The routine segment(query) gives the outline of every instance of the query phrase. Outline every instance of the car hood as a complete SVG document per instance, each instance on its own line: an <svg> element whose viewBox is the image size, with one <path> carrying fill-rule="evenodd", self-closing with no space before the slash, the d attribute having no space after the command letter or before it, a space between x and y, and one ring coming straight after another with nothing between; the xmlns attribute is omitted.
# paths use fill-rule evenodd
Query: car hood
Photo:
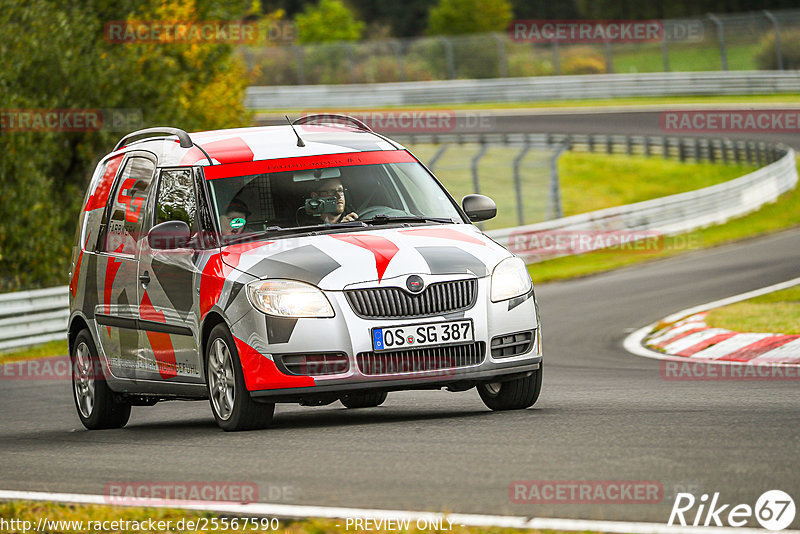
<svg viewBox="0 0 800 534"><path fill-rule="evenodd" d="M489 276L497 263L511 254L471 225L454 224L395 228L371 228L359 231L312 236L290 237L230 245L221 249L222 261L228 265L258 278L285 278L307 282L328 290L340 290L351 284L382 281L410 274L472 274L478 277Z"/></svg>

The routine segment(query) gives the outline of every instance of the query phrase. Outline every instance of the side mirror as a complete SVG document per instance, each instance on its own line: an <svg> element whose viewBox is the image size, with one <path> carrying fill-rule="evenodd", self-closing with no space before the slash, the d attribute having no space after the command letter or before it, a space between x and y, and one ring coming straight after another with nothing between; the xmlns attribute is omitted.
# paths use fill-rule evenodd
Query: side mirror
<svg viewBox="0 0 800 534"><path fill-rule="evenodd" d="M496 216L497 212L497 208L495 202L490 198L486 196L478 194L468 194L462 200L462 208L472 222L477 222L487 220Z"/></svg>
<svg viewBox="0 0 800 534"><path fill-rule="evenodd" d="M148 241L150 248L159 250L185 248L188 246L191 236L190 228L186 222L182 221L167 221L154 226L148 233Z"/></svg>

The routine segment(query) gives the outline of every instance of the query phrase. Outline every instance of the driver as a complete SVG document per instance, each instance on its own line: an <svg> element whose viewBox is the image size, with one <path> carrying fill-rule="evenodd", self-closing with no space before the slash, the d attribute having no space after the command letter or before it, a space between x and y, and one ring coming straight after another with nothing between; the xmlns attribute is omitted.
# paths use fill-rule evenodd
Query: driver
<svg viewBox="0 0 800 534"><path fill-rule="evenodd" d="M319 184L317 190L311 192L311 198L336 198L337 204L337 213L325 213L320 215L323 222L327 224L331 224L341 222L349 222L358 219L358 215L354 212L345 214L345 207L346 201L344 188L339 178L330 178Z"/></svg>
<svg viewBox="0 0 800 534"><path fill-rule="evenodd" d="M246 223L247 218L251 213L246 203L240 199L234 198L229 204L224 214L220 216L220 224L223 235L231 235L238 234L242 232Z"/></svg>

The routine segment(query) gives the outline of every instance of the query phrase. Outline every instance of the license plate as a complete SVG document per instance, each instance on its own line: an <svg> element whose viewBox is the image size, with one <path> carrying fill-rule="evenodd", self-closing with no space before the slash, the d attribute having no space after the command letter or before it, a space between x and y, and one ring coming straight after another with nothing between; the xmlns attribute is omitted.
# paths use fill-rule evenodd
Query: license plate
<svg viewBox="0 0 800 534"><path fill-rule="evenodd" d="M376 328L372 328L372 339L374 352L422 347L439 346L474 342L474 332L472 320L465 320Z"/></svg>

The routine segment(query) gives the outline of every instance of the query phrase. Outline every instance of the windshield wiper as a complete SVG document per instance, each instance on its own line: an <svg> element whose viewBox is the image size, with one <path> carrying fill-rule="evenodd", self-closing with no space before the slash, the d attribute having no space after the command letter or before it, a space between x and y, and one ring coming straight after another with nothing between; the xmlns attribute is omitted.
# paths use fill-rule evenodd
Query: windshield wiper
<svg viewBox="0 0 800 534"><path fill-rule="evenodd" d="M363 221L354 221L326 224L311 225L294 227L285 227L275 226L269 227L264 230L233 237L229 236L226 243L227 245L259 240L265 237L269 237L301 233L314 232L332 230L343 228L349 228L362 227L367 226Z"/></svg>
<svg viewBox="0 0 800 534"><path fill-rule="evenodd" d="M452 224L453 220L449 218L441 218L420 216L408 215L397 216L377 215L368 219L363 219L362 222L369 224L385 224L397 222L430 222Z"/></svg>

